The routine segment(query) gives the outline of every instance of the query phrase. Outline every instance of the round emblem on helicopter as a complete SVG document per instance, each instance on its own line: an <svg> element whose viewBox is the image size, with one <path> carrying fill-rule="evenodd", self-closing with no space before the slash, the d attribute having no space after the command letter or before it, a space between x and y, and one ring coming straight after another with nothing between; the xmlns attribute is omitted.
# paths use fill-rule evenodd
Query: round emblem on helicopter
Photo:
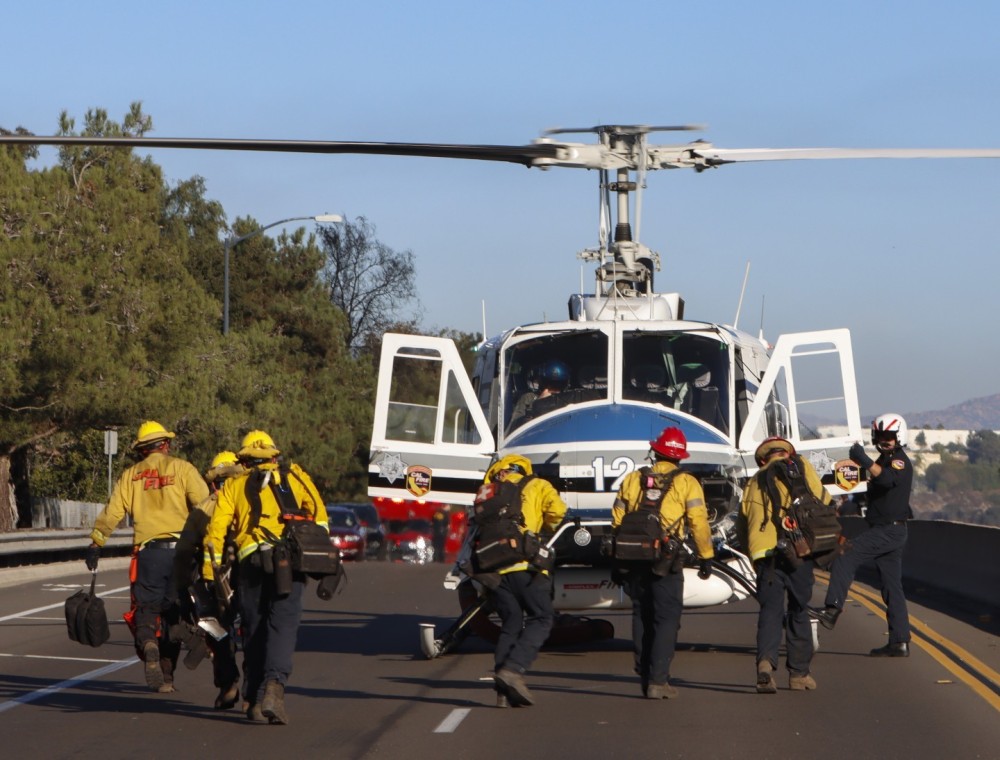
<svg viewBox="0 0 1000 760"><path fill-rule="evenodd" d="M576 530L573 535L573 540L576 545L583 547L589 545L592 540L592 534L586 529L581 527Z"/></svg>

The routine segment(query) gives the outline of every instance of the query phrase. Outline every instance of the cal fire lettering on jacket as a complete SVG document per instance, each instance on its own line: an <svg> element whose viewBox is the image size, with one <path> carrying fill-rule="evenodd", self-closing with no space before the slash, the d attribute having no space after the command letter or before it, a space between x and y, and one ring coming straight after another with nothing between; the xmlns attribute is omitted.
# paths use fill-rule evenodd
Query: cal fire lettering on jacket
<svg viewBox="0 0 1000 760"><path fill-rule="evenodd" d="M151 469L137 473L133 478L134 481L143 480L143 490L158 489L174 484L174 476L170 475L160 476L156 469Z"/></svg>

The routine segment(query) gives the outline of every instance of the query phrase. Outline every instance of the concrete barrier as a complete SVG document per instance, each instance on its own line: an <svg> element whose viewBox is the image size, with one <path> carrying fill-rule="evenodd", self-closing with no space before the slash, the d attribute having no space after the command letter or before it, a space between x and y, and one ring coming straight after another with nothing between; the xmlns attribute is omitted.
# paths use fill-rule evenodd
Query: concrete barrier
<svg viewBox="0 0 1000 760"><path fill-rule="evenodd" d="M903 560L904 578L972 600L1000 608L1000 528L936 520L909 520L908 525L908 537ZM845 517L841 519L845 535L850 538L867 529L866 523L860 517Z"/></svg>

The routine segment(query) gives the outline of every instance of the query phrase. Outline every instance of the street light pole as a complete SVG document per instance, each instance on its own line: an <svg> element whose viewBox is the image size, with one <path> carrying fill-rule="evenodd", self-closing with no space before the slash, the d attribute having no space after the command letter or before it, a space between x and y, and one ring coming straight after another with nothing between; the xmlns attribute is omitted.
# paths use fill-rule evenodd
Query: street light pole
<svg viewBox="0 0 1000 760"><path fill-rule="evenodd" d="M230 250L240 243L258 235L271 228L295 221L307 221L311 220L318 223L338 223L343 222L343 216L334 214L326 214L322 215L293 217L269 224L243 236L227 238L224 243L224 290L223 299L224 303L223 324L223 334L228 336L229 328L230 289L229 285L230 273Z"/></svg>

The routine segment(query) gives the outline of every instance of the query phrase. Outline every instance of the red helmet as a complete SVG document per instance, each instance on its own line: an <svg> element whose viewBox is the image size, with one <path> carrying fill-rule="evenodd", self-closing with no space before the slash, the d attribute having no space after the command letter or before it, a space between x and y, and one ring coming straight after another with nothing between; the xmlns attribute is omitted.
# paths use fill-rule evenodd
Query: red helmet
<svg viewBox="0 0 1000 760"><path fill-rule="evenodd" d="M681 429L677 427L668 427L663 430L658 438L654 441L650 441L650 446L653 451L666 458L677 460L682 460L689 457L686 438Z"/></svg>

